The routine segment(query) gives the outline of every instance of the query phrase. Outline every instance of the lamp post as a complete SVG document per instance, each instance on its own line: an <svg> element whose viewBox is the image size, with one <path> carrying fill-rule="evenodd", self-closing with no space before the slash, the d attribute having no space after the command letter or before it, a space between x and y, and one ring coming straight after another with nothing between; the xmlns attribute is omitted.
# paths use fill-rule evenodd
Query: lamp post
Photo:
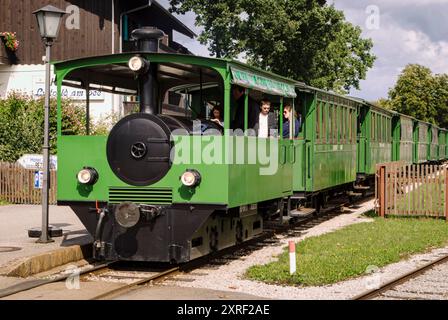
<svg viewBox="0 0 448 320"><path fill-rule="evenodd" d="M44 43L46 48L45 65L46 69L45 82L45 108L44 131L43 160L42 211L42 224L41 235L37 242L40 243L48 243L53 241L49 236L48 230L49 224L49 158L49 120L50 98L50 71L50 50L53 43L58 35L62 17L66 12L50 5L48 5L32 13L36 16L41 37Z"/></svg>

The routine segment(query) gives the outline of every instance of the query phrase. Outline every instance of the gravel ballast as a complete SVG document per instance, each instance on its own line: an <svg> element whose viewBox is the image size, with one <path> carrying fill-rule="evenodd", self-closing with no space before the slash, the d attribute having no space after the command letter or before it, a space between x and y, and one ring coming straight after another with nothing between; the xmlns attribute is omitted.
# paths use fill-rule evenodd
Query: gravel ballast
<svg viewBox="0 0 448 320"><path fill-rule="evenodd" d="M360 215L373 209L374 200L359 204L356 209L350 208L348 212L344 213L304 231L299 233L292 233L288 235L278 235L275 240L258 250L250 252L238 258L222 259L222 264L214 263L195 270L187 274L176 276L173 280L166 282L166 285L175 286L237 292L249 294L264 298L279 299L350 299L359 294L408 272L428 262L448 253L448 248L436 249L428 253L416 255L407 260L392 264L379 269L374 266L368 267L369 272L374 269L375 273L368 273L364 276L327 286L311 287L303 287L283 286L267 284L261 282L244 279L243 275L249 267L268 263L276 260L277 256L282 253L289 241L298 242L306 238L317 236L337 230L351 224L374 221ZM298 264L301 256L297 256Z"/></svg>

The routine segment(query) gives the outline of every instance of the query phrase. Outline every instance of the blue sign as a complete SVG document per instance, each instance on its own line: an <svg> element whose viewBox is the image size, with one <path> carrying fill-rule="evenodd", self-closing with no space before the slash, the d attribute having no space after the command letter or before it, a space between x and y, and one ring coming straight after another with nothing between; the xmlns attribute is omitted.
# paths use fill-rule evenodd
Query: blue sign
<svg viewBox="0 0 448 320"><path fill-rule="evenodd" d="M43 171L35 171L34 174L34 188L37 189L42 189L43 181Z"/></svg>

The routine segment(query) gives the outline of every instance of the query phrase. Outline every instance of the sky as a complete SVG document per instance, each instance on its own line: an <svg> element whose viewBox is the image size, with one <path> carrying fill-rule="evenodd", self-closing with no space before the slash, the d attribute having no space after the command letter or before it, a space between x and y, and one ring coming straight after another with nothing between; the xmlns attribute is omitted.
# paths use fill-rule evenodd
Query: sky
<svg viewBox="0 0 448 320"><path fill-rule="evenodd" d="M367 74L366 79L360 82L360 90L352 90L349 94L372 101L382 98L387 98L389 89L393 87L400 73L407 64L418 63L430 68L435 73L448 73L448 0L328 0L328 4L334 4L336 8L344 12L346 20L362 28L362 37L372 39L374 44L373 52L377 57L373 67ZM207 48L195 40L193 40L176 33L175 40L187 47L196 55L209 56ZM181 21L198 34L202 30L194 25L195 17L194 13L189 13L184 16L177 16ZM168 0L160 0L161 4L168 8Z"/></svg>

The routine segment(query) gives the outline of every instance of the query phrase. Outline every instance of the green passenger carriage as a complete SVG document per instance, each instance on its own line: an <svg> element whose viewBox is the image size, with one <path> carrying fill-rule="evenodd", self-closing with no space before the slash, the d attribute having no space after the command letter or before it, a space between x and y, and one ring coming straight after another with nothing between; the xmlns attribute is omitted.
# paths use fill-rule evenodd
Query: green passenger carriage
<svg viewBox="0 0 448 320"><path fill-rule="evenodd" d="M429 128L430 124L417 120L414 123L414 163L417 164L423 163L428 161L429 153Z"/></svg>
<svg viewBox="0 0 448 320"><path fill-rule="evenodd" d="M447 159L446 148L446 132L448 132L444 129L440 128L438 133L439 137L439 161L443 161L443 160Z"/></svg>
<svg viewBox="0 0 448 320"><path fill-rule="evenodd" d="M413 132L414 120L413 118L399 113L394 113L392 120L392 134L393 140L392 161L403 161L409 164L413 164L413 153L414 145Z"/></svg>
<svg viewBox="0 0 448 320"><path fill-rule="evenodd" d="M430 125L429 126L429 132L428 137L430 146L429 150L428 161L438 161L439 159L439 128L432 124Z"/></svg>
<svg viewBox="0 0 448 320"><path fill-rule="evenodd" d="M358 150L357 171L360 179L364 179L366 177L375 173L376 164L392 161L392 120L393 112L378 107L363 100L358 106Z"/></svg>
<svg viewBox="0 0 448 320"><path fill-rule="evenodd" d="M303 85L297 87L298 94L297 105L302 107L300 111L303 115L303 127L298 140L294 140L296 159L293 168L293 184L295 194L302 196L343 186L354 182L356 178L356 110L357 102L348 98Z"/></svg>

